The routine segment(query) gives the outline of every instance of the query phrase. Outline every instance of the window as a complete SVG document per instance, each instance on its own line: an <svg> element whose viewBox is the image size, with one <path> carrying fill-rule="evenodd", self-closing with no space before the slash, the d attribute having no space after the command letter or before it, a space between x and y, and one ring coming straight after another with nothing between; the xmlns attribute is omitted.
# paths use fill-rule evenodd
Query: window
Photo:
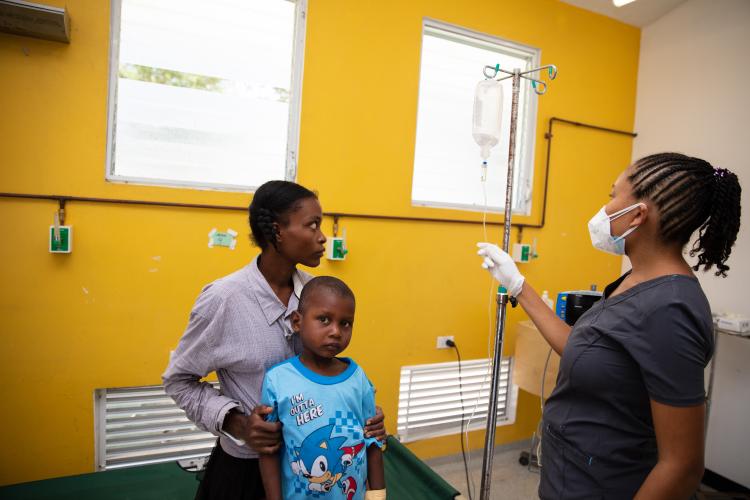
<svg viewBox="0 0 750 500"><path fill-rule="evenodd" d="M199 430L165 392L163 386L136 387L100 389L95 390L95 451L97 470L107 470L140 465L181 460L188 461L208 456L217 440L213 434ZM219 389L218 382L212 382L214 388Z"/></svg>
<svg viewBox="0 0 750 500"><path fill-rule="evenodd" d="M412 205L475 210L483 210L484 198L481 177L481 160L478 147L472 137L472 120L475 86L483 77L483 67L499 63L503 69L530 69L538 65L539 50L431 20L424 20L423 29L416 142L412 191ZM533 152L536 118L536 98L528 81L522 79L518 110L516 164L514 171L513 209L515 213L529 214L531 209L531 190L533 175ZM504 84L503 121L503 139L493 150L489 161L486 187L488 205L492 211L504 211L508 154L508 130L510 121L511 91L510 79Z"/></svg>
<svg viewBox="0 0 750 500"><path fill-rule="evenodd" d="M270 179L294 179L296 174L299 112L306 0L214 0L207 2L196 0L112 0L112 11L107 164L107 180L139 183L249 191Z"/></svg>
<svg viewBox="0 0 750 500"><path fill-rule="evenodd" d="M459 388L459 376L458 363L454 362L407 366L402 367L401 371L397 425L397 431L402 442L408 442L426 438L460 433L462 416L470 431L486 428L491 376L490 371L490 359L464 360L461 364L461 383ZM508 425L514 423L518 388L511 383L511 358L503 358L501 362L501 375L498 388L497 425Z"/></svg>

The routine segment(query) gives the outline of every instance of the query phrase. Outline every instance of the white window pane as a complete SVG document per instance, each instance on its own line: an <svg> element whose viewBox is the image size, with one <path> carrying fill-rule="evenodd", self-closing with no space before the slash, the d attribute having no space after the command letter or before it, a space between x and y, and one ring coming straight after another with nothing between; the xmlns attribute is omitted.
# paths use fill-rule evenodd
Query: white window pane
<svg viewBox="0 0 750 500"><path fill-rule="evenodd" d="M416 144L412 193L412 203L419 205L458 207L481 210L485 203L481 175L479 149L471 135L474 92L477 83L483 78L482 71L485 65L500 64L503 69L529 68L536 54L531 50L525 52L512 48L427 26L423 34ZM487 201L492 210L503 210L505 202L511 98L511 82L504 82L503 123L502 140L492 151L489 161L486 187ZM530 174L529 134L525 133L528 122L529 85L523 83L519 103L519 117L517 129L517 157L515 179L520 185L514 189L515 208L519 208L528 194L523 188Z"/></svg>
<svg viewBox="0 0 750 500"><path fill-rule="evenodd" d="M113 108L111 158L115 178L251 188L271 179L285 178L288 142L297 139L288 137L292 88L295 16L295 2L283 0L214 0L207 2L192 0L122 0L121 5L116 104Z"/></svg>
<svg viewBox="0 0 750 500"><path fill-rule="evenodd" d="M261 83L288 88L291 72L295 3L284 0L212 0L208 2L201 0L122 0L120 47L120 64L132 63L141 65L212 76L235 81Z"/></svg>

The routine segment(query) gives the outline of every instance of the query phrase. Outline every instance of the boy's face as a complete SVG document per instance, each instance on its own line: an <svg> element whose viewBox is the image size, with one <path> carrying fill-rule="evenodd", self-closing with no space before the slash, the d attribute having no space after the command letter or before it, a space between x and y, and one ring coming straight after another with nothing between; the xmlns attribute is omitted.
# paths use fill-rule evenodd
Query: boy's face
<svg viewBox="0 0 750 500"><path fill-rule="evenodd" d="M295 311L291 318L293 330L300 335L305 350L319 357L331 359L336 356L346 348L351 340L355 309L354 301L349 297L343 297L332 291L320 287L306 298L304 309L302 313Z"/></svg>

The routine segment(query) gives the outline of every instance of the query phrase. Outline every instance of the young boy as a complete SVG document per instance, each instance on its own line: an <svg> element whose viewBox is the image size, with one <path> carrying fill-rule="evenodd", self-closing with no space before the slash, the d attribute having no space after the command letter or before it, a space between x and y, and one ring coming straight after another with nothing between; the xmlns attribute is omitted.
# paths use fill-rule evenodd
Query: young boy
<svg viewBox="0 0 750 500"><path fill-rule="evenodd" d="M324 276L312 279L305 286L300 296L298 308L291 316L293 330L301 337L303 353L274 366L266 372L260 402L274 409L267 420L282 422L283 447L274 455L260 455L260 470L268 500L309 498L342 499L385 499L385 484L381 444L375 439L364 436L364 423L375 414L374 390L364 372L352 359L335 357L347 347L351 339L355 308L354 294L345 283L337 278ZM367 481L370 490L364 492Z"/></svg>

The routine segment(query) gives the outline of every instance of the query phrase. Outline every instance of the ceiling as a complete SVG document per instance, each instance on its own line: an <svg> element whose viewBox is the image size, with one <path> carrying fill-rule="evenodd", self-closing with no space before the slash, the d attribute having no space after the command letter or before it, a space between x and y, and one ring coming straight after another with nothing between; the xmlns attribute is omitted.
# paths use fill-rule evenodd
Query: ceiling
<svg viewBox="0 0 750 500"><path fill-rule="evenodd" d="M687 0L637 0L619 8L614 6L611 0L560 0L566 3L594 12L607 16L628 24L639 27L647 26L678 6Z"/></svg>

